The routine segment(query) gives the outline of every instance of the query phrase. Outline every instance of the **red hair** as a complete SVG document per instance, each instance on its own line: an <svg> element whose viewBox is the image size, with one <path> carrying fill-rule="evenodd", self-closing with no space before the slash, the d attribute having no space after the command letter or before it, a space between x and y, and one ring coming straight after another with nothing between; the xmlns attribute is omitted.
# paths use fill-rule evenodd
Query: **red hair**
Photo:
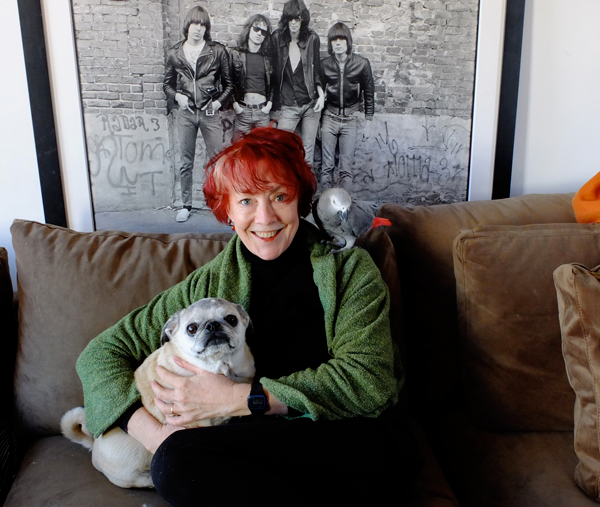
<svg viewBox="0 0 600 507"><path fill-rule="evenodd" d="M316 179L309 165L305 160L305 152L301 139L296 133L269 127L259 127L245 135L211 159L207 165L203 190L207 205L213 212L218 221L227 223L229 198L231 191L254 194L264 191L274 182L287 188L291 199L298 198L298 213L303 218L310 213L312 200L317 188ZM266 162L259 171L259 162Z"/></svg>

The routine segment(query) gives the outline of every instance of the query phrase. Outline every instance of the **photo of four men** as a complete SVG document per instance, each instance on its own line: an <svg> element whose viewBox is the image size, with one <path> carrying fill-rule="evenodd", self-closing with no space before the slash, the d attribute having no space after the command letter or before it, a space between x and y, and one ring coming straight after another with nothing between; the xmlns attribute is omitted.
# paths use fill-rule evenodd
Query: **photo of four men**
<svg viewBox="0 0 600 507"><path fill-rule="evenodd" d="M327 36L327 56L321 60L319 35L309 27L310 13L303 0L287 0L276 28L267 17L257 13L247 19L237 39L237 47L231 49L212 40L210 15L204 7L196 6L190 9L183 22L183 39L168 51L163 88L168 100L167 112L177 109L176 130L181 153L179 167L183 208L176 215L177 222L186 222L192 210L193 171L198 132L205 143L208 160L225 148L219 111L229 107L234 109L233 140L257 126L269 126L298 132L302 138L308 163L313 166L315 159L315 145L320 127L321 153L321 167L318 176L320 190L335 186L347 187L352 181L352 163L363 114L367 132L372 122L374 111L374 80L369 60L352 52L352 32L346 24L339 22L330 27Z"/></svg>

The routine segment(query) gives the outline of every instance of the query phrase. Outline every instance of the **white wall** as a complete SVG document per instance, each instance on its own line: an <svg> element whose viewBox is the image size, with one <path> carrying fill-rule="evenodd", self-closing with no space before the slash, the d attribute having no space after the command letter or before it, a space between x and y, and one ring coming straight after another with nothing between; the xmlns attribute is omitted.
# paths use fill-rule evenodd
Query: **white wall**
<svg viewBox="0 0 600 507"><path fill-rule="evenodd" d="M16 269L9 227L16 217L44 222L44 217L31 117L17 5L17 0L0 0L0 48L0 66L11 79L0 79L0 246L7 248L11 264L10 268L13 279L13 286L16 291Z"/></svg>
<svg viewBox="0 0 600 507"><path fill-rule="evenodd" d="M600 44L600 32L597 21L600 17L600 2L596 0L581 0L572 6L560 0L527 0L518 107L515 151L511 195L576 191L600 169Z"/></svg>

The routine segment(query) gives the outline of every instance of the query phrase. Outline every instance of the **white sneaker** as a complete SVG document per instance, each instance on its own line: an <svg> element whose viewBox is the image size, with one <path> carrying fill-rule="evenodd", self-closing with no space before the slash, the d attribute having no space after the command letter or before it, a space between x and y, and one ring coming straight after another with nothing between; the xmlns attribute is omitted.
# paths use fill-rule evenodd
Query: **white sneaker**
<svg viewBox="0 0 600 507"><path fill-rule="evenodd" d="M182 208L177 214L176 217L176 221L179 222L183 222L187 221L190 215L190 211L186 208Z"/></svg>

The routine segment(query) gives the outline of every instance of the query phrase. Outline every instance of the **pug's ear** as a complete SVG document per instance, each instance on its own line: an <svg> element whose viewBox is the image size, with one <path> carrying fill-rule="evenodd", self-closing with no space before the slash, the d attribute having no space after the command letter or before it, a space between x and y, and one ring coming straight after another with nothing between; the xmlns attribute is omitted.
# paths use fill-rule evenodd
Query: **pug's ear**
<svg viewBox="0 0 600 507"><path fill-rule="evenodd" d="M249 318L248 323L246 330L245 337L246 342L248 342L251 338L253 334L253 325L251 320Z"/></svg>
<svg viewBox="0 0 600 507"><path fill-rule="evenodd" d="M246 329L245 337L246 341L252 336L253 332L253 325L250 316L242 306L238 304L235 304L236 307L244 325Z"/></svg>
<svg viewBox="0 0 600 507"><path fill-rule="evenodd" d="M251 320L249 315L244 308L244 307L239 304L234 304L240 316L245 327L247 327L251 324Z"/></svg>
<svg viewBox="0 0 600 507"><path fill-rule="evenodd" d="M179 311L170 317L163 327L161 337L161 346L165 344L166 342L170 341L171 337L176 331L179 326Z"/></svg>

